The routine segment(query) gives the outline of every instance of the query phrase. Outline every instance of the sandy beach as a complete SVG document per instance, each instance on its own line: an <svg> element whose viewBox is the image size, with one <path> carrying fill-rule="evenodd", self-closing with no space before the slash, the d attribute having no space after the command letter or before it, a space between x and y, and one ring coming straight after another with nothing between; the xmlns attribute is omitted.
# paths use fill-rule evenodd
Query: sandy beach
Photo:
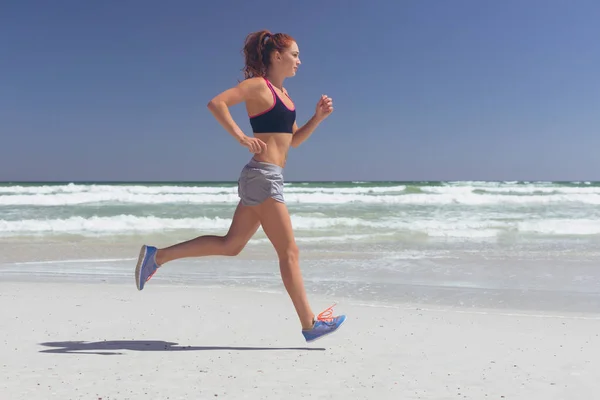
<svg viewBox="0 0 600 400"><path fill-rule="evenodd" d="M0 285L0 332L3 343L0 352L0 399L24 399L294 399L298 398L341 399L593 399L600 388L600 316L587 314L561 314L475 309L448 309L410 304L365 304L349 299L338 299L337 311L348 315L347 323L334 334L308 345L303 340L291 303L283 292L261 292L244 289L154 284L139 293L132 284L51 283L2 281ZM316 313L330 305L331 299L311 296Z"/></svg>

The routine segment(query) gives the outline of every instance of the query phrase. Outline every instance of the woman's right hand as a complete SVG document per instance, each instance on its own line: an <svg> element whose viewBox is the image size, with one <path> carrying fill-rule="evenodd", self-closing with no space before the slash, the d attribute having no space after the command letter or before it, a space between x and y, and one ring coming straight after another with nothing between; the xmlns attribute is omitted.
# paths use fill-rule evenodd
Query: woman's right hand
<svg viewBox="0 0 600 400"><path fill-rule="evenodd" d="M257 138L245 136L240 140L240 144L245 147L248 148L251 153L253 153L257 154L266 151L267 147L266 143L261 140Z"/></svg>

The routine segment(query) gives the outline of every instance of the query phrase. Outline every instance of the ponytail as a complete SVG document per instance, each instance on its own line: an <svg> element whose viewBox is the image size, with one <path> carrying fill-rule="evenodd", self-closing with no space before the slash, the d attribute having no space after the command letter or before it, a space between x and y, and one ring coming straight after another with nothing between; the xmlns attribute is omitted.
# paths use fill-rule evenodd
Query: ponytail
<svg viewBox="0 0 600 400"><path fill-rule="evenodd" d="M245 79L256 77L262 77L266 76L267 70L270 64L270 56L273 51L282 51L290 45L295 40L290 36L283 33L272 34L269 30L263 30L251 33L246 37L243 50L245 65L243 69Z"/></svg>

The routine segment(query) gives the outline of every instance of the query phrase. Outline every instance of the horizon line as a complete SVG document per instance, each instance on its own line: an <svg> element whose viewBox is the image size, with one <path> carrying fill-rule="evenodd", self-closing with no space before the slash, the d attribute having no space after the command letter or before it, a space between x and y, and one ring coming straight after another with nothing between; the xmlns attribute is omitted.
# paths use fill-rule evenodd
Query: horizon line
<svg viewBox="0 0 600 400"><path fill-rule="evenodd" d="M435 182L492 182L505 183L509 182L522 183L587 183L600 183L600 180L581 179L573 180L523 179L491 179L487 180L483 179L429 179L407 180L388 180L382 179L380 180L286 180L285 183L407 183L424 182L422 183ZM22 183L33 184L37 183L48 184L61 184L110 183L118 184L127 183L237 183L237 180L0 180L0 184L17 184Z"/></svg>

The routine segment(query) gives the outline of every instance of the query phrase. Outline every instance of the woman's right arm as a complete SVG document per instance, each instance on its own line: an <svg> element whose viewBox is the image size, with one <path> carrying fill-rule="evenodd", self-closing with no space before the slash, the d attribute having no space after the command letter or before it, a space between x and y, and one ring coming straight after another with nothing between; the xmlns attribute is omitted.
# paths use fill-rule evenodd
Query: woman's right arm
<svg viewBox="0 0 600 400"><path fill-rule="evenodd" d="M228 89L211 99L207 106L217 120L239 143L248 148L250 152L257 153L266 150L266 143L256 138L246 136L233 119L229 111L229 107L248 100L259 86L259 81L252 79L241 81L236 87Z"/></svg>

